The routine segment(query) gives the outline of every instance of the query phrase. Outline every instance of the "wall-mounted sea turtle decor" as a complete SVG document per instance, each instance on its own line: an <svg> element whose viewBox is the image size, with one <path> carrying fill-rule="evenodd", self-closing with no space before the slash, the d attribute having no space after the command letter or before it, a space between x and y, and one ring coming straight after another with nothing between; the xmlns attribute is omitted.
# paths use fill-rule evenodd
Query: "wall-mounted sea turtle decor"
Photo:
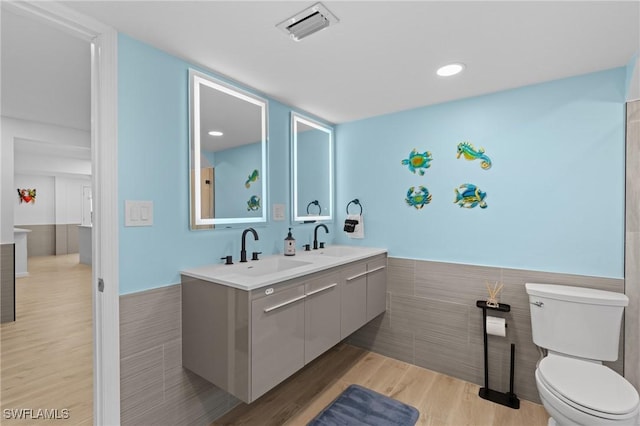
<svg viewBox="0 0 640 426"><path fill-rule="evenodd" d="M488 170L492 165L491 159L485 154L485 149L481 147L477 151L472 144L468 142L460 142L457 147L457 158L459 159L461 155L467 160L472 161L478 159L482 160L480 164L483 170Z"/></svg>
<svg viewBox="0 0 640 426"><path fill-rule="evenodd" d="M402 165L406 165L411 172L415 174L417 170L421 177L425 174L425 169L429 168L432 160L431 152L427 151L420 153L414 148L409 155L408 159L403 159L401 163Z"/></svg>
<svg viewBox="0 0 640 426"><path fill-rule="evenodd" d="M257 169L252 170L254 171L248 176L247 182L246 180L245 185L246 188L250 188L251 183L256 182L259 177L259 173Z"/></svg>
<svg viewBox="0 0 640 426"><path fill-rule="evenodd" d="M427 188L423 186L413 187L413 186L408 189L405 201L406 201L407 205L415 207L417 209L422 209L425 205L431 203L432 197Z"/></svg>
<svg viewBox="0 0 640 426"><path fill-rule="evenodd" d="M458 204L460 207L471 208L478 206L483 209L487 207L485 199L487 195L486 192L482 191L473 184L466 183L461 185L455 189L456 199L455 197L454 203Z"/></svg>
<svg viewBox="0 0 640 426"><path fill-rule="evenodd" d="M260 197L256 195L254 195L250 197L250 198L247 202L248 207L247 208L248 211L257 211L260 207Z"/></svg>

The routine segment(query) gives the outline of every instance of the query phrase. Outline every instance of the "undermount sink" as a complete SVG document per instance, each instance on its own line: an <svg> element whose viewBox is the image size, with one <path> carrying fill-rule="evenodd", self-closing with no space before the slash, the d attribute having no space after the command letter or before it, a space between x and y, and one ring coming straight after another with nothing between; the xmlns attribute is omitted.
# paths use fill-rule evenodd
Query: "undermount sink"
<svg viewBox="0 0 640 426"><path fill-rule="evenodd" d="M280 272L308 265L312 262L301 261L279 257L273 257L261 260L249 262L245 264L241 264L237 267L234 268L233 273L250 276L254 276L265 275L273 273Z"/></svg>
<svg viewBox="0 0 640 426"><path fill-rule="evenodd" d="M324 248L312 251L312 254L335 257L347 257L355 254L362 250L358 247L336 246L330 246Z"/></svg>
<svg viewBox="0 0 640 426"><path fill-rule="evenodd" d="M318 250L302 251L292 258L283 256L282 254L268 255L257 261L240 262L236 261L231 266L221 263L201 266L180 271L182 275L243 290L252 290L321 271L353 261L386 253L385 249L350 246L333 245Z"/></svg>

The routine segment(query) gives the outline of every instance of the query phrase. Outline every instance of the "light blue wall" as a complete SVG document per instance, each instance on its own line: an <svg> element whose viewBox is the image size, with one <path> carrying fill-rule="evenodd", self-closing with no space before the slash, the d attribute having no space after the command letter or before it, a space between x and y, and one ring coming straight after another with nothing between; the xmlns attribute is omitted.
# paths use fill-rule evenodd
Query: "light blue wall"
<svg viewBox="0 0 640 426"><path fill-rule="evenodd" d="M344 207L350 199L358 198L364 206L366 239L350 241L339 231L338 242L387 247L391 256L470 264L518 268L619 278L623 278L624 218L624 107L626 74L625 67L606 71L338 125L336 142L337 218L344 221ZM474 183L487 193L487 208L463 209L454 204L454 188L464 183ZM479 163L456 158L456 147L460 141L469 141L477 147L483 146L494 163L490 170L481 170ZM423 177L411 174L401 162L413 148L432 151L433 163ZM409 186L426 185L434 200L421 210L407 206L404 200Z"/></svg>
<svg viewBox="0 0 640 426"><path fill-rule="evenodd" d="M180 283L179 271L186 268L220 262L219 258L229 253L239 259L241 228L229 229L217 228L211 231L189 231L189 208L188 67L208 72L120 33L118 43L118 195L120 207L119 252L120 278L120 295ZM269 208L274 203L287 205L286 221L273 222L269 210L269 224L255 227L261 240L248 243L247 251L261 251L265 254L281 253L289 224L289 192L290 118L291 108L276 101L269 100L268 184ZM124 200L151 200L154 204L154 224L150 227L124 227ZM294 233L299 245L310 241L313 227L307 225L294 226Z"/></svg>
<svg viewBox="0 0 640 426"><path fill-rule="evenodd" d="M215 206L215 216L222 218L247 217L260 217L264 206L261 200L259 209L254 211L248 210L248 202L251 196L255 195L260 198L263 172L261 166L260 143L256 143L228 149L215 153L215 159L213 163L215 170L215 190L216 198L220 197L224 202ZM257 181L249 183L250 187L246 188L245 183L253 170L258 170L259 176Z"/></svg>
<svg viewBox="0 0 640 426"><path fill-rule="evenodd" d="M317 200L321 209L317 206L313 205L309 206L309 213L312 215L330 215L329 208L331 204L329 187L330 179L327 175L327 166L329 159L329 135L325 132L315 129L297 133L298 147L298 192L306 195L298 199L298 211L301 216L306 214L309 203Z"/></svg>
<svg viewBox="0 0 640 426"><path fill-rule="evenodd" d="M622 68L369 119L337 126L336 143L337 221L326 241L388 247L392 256L621 278L623 274L624 176L624 103L626 71ZM195 66L121 34L119 38L119 140L118 144L120 221L120 294L125 294L178 283L180 269L218 262L227 253L239 258L241 228L189 231L188 142L188 68ZM269 179L269 209L274 203L287 205L287 220L274 222L269 211L269 224L257 228L261 239L247 248L270 254L282 252L282 241L289 226L290 181L289 166L290 107L270 99L268 159ZM358 197L364 206L366 239L349 241L340 231L347 201ZM130 228L124 226L124 200L152 200L154 204L154 226ZM453 204L453 188L465 182L477 183L487 194L488 209L461 209ZM478 163L455 159L455 146L464 139L485 148L495 164L489 171L481 170ZM434 160L424 177L410 174L400 163L413 148L432 151ZM420 211L406 206L404 199L409 186L426 185L433 195L433 202ZM313 224L293 225L298 247L312 240Z"/></svg>

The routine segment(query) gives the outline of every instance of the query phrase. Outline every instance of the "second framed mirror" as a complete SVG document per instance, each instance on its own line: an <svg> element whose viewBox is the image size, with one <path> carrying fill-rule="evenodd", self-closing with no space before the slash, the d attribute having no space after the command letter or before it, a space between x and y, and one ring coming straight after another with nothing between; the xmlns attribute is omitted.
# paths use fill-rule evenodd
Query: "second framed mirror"
<svg viewBox="0 0 640 426"><path fill-rule="evenodd" d="M333 169L333 128L327 125L294 112L291 113L292 168L292 218L294 222L332 221L333 217Z"/></svg>

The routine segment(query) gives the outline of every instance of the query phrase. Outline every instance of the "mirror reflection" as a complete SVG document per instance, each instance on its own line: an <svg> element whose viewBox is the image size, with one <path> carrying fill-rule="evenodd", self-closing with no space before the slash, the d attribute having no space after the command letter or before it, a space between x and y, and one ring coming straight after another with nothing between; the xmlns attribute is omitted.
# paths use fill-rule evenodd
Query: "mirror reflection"
<svg viewBox="0 0 640 426"><path fill-rule="evenodd" d="M305 222L312 221L331 220L333 212L333 129L330 127L296 113L292 113L292 168L293 220Z"/></svg>
<svg viewBox="0 0 640 426"><path fill-rule="evenodd" d="M218 224L236 224L266 222L266 169L267 101L261 98L191 69L189 75L190 86L191 150L191 229L206 229Z"/></svg>

